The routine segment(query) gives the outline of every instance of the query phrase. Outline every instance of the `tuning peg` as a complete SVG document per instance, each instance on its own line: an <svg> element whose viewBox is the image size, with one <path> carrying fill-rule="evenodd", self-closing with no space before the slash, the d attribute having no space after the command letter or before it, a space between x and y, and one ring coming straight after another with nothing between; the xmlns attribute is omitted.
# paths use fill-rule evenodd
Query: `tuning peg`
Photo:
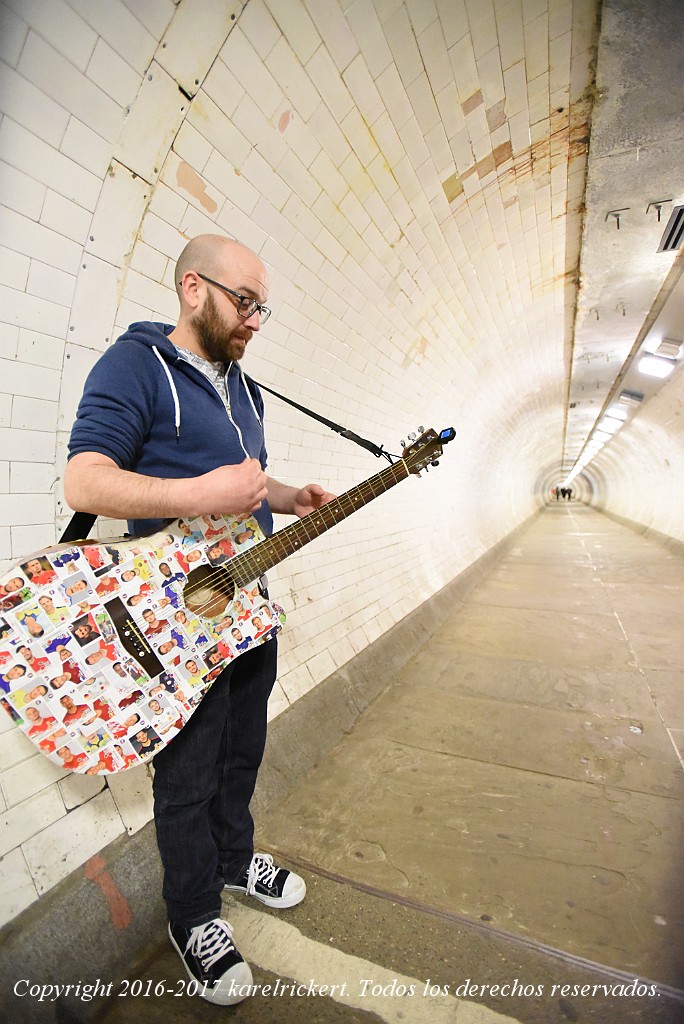
<svg viewBox="0 0 684 1024"><path fill-rule="evenodd" d="M418 426L418 430L419 434L420 434L424 433L425 429L423 425Z"/></svg>
<svg viewBox="0 0 684 1024"><path fill-rule="evenodd" d="M408 433L408 437L410 441L414 441L418 438L415 432Z"/></svg>
<svg viewBox="0 0 684 1024"><path fill-rule="evenodd" d="M403 438L400 442L401 447L404 448L406 447L406 442Z"/></svg>
<svg viewBox="0 0 684 1024"><path fill-rule="evenodd" d="M439 462L437 459L430 464L434 467L435 467L439 466Z"/></svg>

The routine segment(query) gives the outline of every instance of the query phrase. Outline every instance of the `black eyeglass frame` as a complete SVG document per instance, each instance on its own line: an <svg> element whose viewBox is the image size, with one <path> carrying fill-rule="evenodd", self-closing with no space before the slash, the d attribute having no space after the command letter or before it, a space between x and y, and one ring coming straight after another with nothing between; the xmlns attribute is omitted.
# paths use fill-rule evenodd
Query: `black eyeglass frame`
<svg viewBox="0 0 684 1024"><path fill-rule="evenodd" d="M199 272L196 272L201 279L238 299L239 303L236 309L237 313L244 319L249 319L255 312L259 312L260 322L261 324L265 323L271 315L272 310L267 306L260 303L253 297L243 295L214 280ZM242 311L241 306L246 303L250 304L247 311Z"/></svg>

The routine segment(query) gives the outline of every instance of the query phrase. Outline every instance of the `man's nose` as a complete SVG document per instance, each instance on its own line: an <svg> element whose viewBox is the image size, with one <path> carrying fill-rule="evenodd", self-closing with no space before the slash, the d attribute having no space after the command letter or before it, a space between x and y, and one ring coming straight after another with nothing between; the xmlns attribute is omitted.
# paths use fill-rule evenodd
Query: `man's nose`
<svg viewBox="0 0 684 1024"><path fill-rule="evenodd" d="M242 322L247 326L253 331L258 331L261 325L260 318L260 314L258 308L248 317Z"/></svg>

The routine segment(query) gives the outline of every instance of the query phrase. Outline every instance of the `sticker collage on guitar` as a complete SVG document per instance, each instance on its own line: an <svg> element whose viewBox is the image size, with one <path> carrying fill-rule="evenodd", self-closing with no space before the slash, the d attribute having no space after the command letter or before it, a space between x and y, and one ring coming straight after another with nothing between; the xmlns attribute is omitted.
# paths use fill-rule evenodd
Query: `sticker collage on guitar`
<svg viewBox="0 0 684 1024"><path fill-rule="evenodd" d="M277 635L285 618L282 610L261 593L257 560L250 562L250 549L264 538L257 521L208 516L193 520L177 520L151 537L63 545L27 558L0 579L0 703L36 748L61 768L87 774L110 774L146 762L177 735L217 676L237 656ZM254 568L253 582L240 583ZM230 567L240 564L239 578Z"/></svg>

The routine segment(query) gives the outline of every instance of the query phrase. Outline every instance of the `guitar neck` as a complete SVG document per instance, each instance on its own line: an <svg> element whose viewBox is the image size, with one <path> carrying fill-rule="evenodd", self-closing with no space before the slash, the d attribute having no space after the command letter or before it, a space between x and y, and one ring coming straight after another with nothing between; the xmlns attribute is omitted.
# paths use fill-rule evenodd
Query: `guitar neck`
<svg viewBox="0 0 684 1024"><path fill-rule="evenodd" d="M410 474L404 461L400 460L384 470L274 534L270 537L230 560L230 575L239 586L245 586L298 550L372 501L406 478Z"/></svg>

